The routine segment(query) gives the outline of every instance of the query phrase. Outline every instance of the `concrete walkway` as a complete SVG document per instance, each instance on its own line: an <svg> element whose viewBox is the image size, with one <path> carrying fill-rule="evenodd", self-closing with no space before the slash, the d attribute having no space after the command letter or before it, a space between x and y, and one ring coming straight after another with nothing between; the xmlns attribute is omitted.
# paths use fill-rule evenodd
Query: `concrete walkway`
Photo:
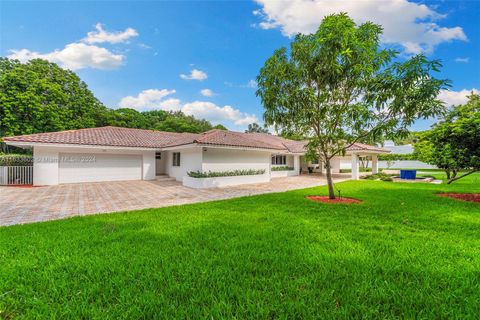
<svg viewBox="0 0 480 320"><path fill-rule="evenodd" d="M264 183L212 189L193 189L183 186L180 182L172 181L130 181L68 184L55 186L26 188L18 187L0 187L0 226L19 224L67 218L73 216L161 207L239 197L244 196L312 187L326 184L326 178L319 176L296 176L298 177L278 178L272 179L271 183ZM336 182L347 180L347 177L339 176L335 178Z"/></svg>

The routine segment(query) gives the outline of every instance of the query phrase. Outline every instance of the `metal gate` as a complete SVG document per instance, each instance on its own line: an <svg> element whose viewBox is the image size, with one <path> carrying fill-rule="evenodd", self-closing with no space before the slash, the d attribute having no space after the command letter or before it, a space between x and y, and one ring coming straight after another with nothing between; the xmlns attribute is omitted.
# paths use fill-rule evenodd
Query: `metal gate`
<svg viewBox="0 0 480 320"><path fill-rule="evenodd" d="M33 166L0 166L0 185L29 185L33 184Z"/></svg>

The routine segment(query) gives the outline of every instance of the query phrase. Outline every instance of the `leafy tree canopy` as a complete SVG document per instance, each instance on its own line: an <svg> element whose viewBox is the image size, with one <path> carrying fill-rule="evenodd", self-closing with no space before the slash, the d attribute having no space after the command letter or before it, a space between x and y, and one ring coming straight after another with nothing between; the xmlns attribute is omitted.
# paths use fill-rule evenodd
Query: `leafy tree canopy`
<svg viewBox="0 0 480 320"><path fill-rule="evenodd" d="M50 131L57 131L78 128L94 127L102 125L102 116L106 110L100 101L96 99L83 81L72 71L65 70L52 63L38 59L32 60L24 65L18 61L0 58L0 136L16 135Z"/></svg>
<svg viewBox="0 0 480 320"><path fill-rule="evenodd" d="M74 72L60 68L56 64L40 59L35 59L23 64L18 61L0 57L0 137L7 136L85 128L109 125L122 127L151 129L176 132L203 132L213 128L210 122L185 115L181 112L169 112L160 110L141 112L129 108L109 109L96 99L85 83ZM221 124L217 128L226 129Z"/></svg>
<svg viewBox="0 0 480 320"><path fill-rule="evenodd" d="M422 134L418 142L414 145L415 151L420 160L434 165L445 170L450 183L466 176L480 170L480 95L476 95L472 93L469 97L469 101L465 105L461 105L453 108L441 121L434 125L432 129ZM460 170L468 170L465 174L458 176L457 175Z"/></svg>
<svg viewBox="0 0 480 320"><path fill-rule="evenodd" d="M362 139L382 136L390 138L405 135L415 120L438 115L445 111L443 104L436 98L440 89L448 85L448 81L436 79L432 74L438 71L441 65L439 61L429 61L424 55L417 55L402 63L395 59L397 52L380 47L381 26L368 22L357 26L345 13L325 17L315 34L297 34L289 49L280 48L266 61L257 78L258 86L257 94L261 99L265 109L264 120L267 125L274 125L282 131L296 133L307 136L309 152L325 163L330 197L334 199L334 194L330 160L335 156L344 154L347 147Z"/></svg>
<svg viewBox="0 0 480 320"><path fill-rule="evenodd" d="M411 131L405 136L394 137L394 139L393 140L396 145L401 145L414 144L418 141L420 137L423 133L423 131Z"/></svg>
<svg viewBox="0 0 480 320"><path fill-rule="evenodd" d="M259 124L255 123L251 123L253 124L249 124L247 130L245 130L245 133L269 133L268 129L264 127L261 127Z"/></svg>
<svg viewBox="0 0 480 320"><path fill-rule="evenodd" d="M221 124L219 124L213 127L215 129L224 130L228 130L226 127Z"/></svg>

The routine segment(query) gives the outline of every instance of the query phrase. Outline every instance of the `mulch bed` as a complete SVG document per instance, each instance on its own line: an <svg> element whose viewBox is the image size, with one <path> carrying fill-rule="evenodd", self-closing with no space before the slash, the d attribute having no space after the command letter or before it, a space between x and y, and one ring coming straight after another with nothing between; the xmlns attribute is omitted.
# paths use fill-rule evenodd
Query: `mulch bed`
<svg viewBox="0 0 480 320"><path fill-rule="evenodd" d="M459 193L439 193L438 196L447 197L465 201L480 203L480 194L478 193L463 194Z"/></svg>
<svg viewBox="0 0 480 320"><path fill-rule="evenodd" d="M358 199L352 198L340 197L342 198L329 199L329 197L327 196L307 196L306 198L313 201L324 203L334 203L347 204L351 204L362 203L363 201Z"/></svg>

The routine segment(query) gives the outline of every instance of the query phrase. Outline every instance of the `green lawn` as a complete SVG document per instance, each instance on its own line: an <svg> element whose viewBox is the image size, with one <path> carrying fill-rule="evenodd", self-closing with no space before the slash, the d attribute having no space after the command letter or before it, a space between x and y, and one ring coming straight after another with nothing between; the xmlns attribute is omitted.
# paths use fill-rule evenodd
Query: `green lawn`
<svg viewBox="0 0 480 320"><path fill-rule="evenodd" d="M199 204L116 214L81 217L60 221L0 228L0 318L116 319L155 318L234 318L241 319L262 318L308 318L312 319L341 318L444 318L471 319L478 318L480 307L480 205L436 196L439 191L480 192L480 175L476 174L450 185L413 184L372 181L345 182L337 185L342 194L364 200L362 205L328 205L311 202L304 196L327 193L325 187Z"/></svg>

